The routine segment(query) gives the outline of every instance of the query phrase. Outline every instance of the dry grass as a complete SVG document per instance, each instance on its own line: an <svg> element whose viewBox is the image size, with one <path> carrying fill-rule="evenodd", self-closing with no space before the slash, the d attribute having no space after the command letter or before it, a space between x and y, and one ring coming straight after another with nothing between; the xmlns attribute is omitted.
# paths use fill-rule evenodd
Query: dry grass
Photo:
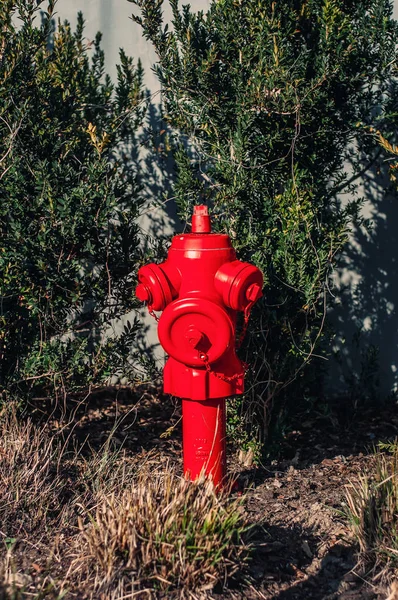
<svg viewBox="0 0 398 600"><path fill-rule="evenodd" d="M346 512L354 535L359 545L359 560L363 567L370 569L375 579L383 579L396 572L398 565L398 443L380 446L382 450L387 450L388 454L378 452L375 457L376 468L373 475L361 474L356 482L351 482L347 487L346 496L347 508Z"/></svg>
<svg viewBox="0 0 398 600"><path fill-rule="evenodd" d="M193 484L178 476L173 468L154 454L137 457L128 456L124 451L111 451L109 443L86 459L76 450L70 450L45 428L18 419L16 410L0 412L0 600L80 598L100 599L155 598L162 593L168 598L189 596L197 591L211 590L217 583L221 586L242 568L248 556L248 548L242 539L245 528L242 515L242 499L232 499L226 494L215 494L210 481L200 481Z"/></svg>
<svg viewBox="0 0 398 600"><path fill-rule="evenodd" d="M216 583L227 580L243 566L248 554L248 547L241 541L245 529L242 517L242 500L230 500L227 495L215 494L211 482L203 481L192 483L178 476L168 467L164 472L160 471L150 473L145 469L139 473L133 486L119 495L109 494L100 497L95 511L86 513L86 525L80 518L82 549L76 563L82 565L91 572L96 571L94 589L100 594L115 586L124 586L124 591L142 588L157 590L177 590L181 593L196 590L212 589Z"/></svg>
<svg viewBox="0 0 398 600"><path fill-rule="evenodd" d="M62 505L62 496L65 490L65 480L60 476L58 467L62 452L60 444L43 429L35 428L31 422L20 422L16 415L16 411L12 409L4 410L0 416L0 519L2 535L7 538L16 538L43 527L43 523L49 524L53 518L58 518Z"/></svg>
<svg viewBox="0 0 398 600"><path fill-rule="evenodd" d="M54 560L54 552L59 542L59 535L68 519L73 495L70 490L70 480L67 475L63 447L60 440L49 434L47 428L38 428L30 420L24 421L18 419L15 407L11 405L0 412L0 599L5 600L16 600L27 598L38 600L42 598L60 598L54 580L48 572L47 566Z"/></svg>

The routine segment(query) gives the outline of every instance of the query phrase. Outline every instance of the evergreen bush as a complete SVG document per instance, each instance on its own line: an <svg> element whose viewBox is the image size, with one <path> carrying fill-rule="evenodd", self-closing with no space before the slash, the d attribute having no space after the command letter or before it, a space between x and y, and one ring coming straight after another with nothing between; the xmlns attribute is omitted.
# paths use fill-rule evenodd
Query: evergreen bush
<svg viewBox="0 0 398 600"><path fill-rule="evenodd" d="M86 390L106 382L115 374L133 379L136 373L131 351L139 332L138 320L128 324L117 338L106 335L110 325L134 306L131 290L132 281L141 257L136 219L142 203L138 181L138 164L134 156L135 134L143 119L144 96L141 64L136 64L121 51L116 86L104 72L104 54L100 46L101 34L91 42L84 37L84 20L80 13L75 32L67 21L54 26L55 0L50 0L44 12L35 0L4 0L0 6L0 391L7 395L68 393Z"/></svg>
<svg viewBox="0 0 398 600"><path fill-rule="evenodd" d="M391 86L388 90L386 108L386 116L383 123L378 126L381 128L374 132L380 144L383 151L383 158L388 162L388 174L392 184L392 189L398 190L398 179L397 175L398 169L398 52L394 66L394 78L391 82Z"/></svg>
<svg viewBox="0 0 398 600"><path fill-rule="evenodd" d="M265 273L265 298L253 311L249 336L243 349L252 368L243 413L244 421L259 426L260 434L265 434L276 398L279 408L273 413L278 419L284 406L295 407L301 397L309 397L329 349L324 341L326 316L331 297L331 274L348 236L350 224L358 215L361 199L355 196L355 179L364 167L363 159L372 161L375 143L369 134L369 125L383 114L384 94L396 53L397 25L392 18L392 3L388 0L213 0L207 12L196 12L171 0L172 28L163 22L162 0L131 0L141 11L132 18L142 26L145 37L153 43L158 56L156 71L162 86L165 118L173 129L178 146L175 154L177 175L174 190L182 219L188 219L194 203L209 203L217 230L230 233L241 259L253 261ZM341 204L340 193L353 193L352 202ZM346 173L347 160L353 171Z"/></svg>

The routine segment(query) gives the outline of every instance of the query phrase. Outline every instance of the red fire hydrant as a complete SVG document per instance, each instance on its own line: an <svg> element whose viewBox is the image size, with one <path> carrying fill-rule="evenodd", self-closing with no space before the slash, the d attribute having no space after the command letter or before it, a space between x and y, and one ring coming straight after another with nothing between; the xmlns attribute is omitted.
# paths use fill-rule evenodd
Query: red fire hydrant
<svg viewBox="0 0 398 600"><path fill-rule="evenodd" d="M183 444L184 473L193 480L203 472L211 477L216 486L221 484L226 474L226 397L243 394L245 367L236 354L236 323L237 311L244 311L243 335L246 328L252 306L262 295L263 277L261 271L253 265L237 260L229 235L212 233L207 206L195 206L192 221L192 233L177 235L173 238L167 259L161 264L150 264L140 268L138 274L139 284L136 290L137 297L147 304L149 311L158 321L158 332L160 343L169 357L164 368L164 392L182 398ZM154 311L164 311L159 320Z"/></svg>

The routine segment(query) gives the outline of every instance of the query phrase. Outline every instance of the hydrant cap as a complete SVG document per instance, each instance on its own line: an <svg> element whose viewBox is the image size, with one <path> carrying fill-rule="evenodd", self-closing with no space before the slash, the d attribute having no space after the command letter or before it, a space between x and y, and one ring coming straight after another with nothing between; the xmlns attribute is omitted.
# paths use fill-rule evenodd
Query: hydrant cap
<svg viewBox="0 0 398 600"><path fill-rule="evenodd" d="M243 263L244 267L236 276L230 288L228 303L232 308L239 310L244 310L249 303L254 303L262 296L263 276L260 270L256 267L247 263ZM251 294L254 297L250 297Z"/></svg>
<svg viewBox="0 0 398 600"><path fill-rule="evenodd" d="M158 332L160 342L167 354L183 364L194 367L204 366L204 362L200 357L200 353L205 353L210 363L219 359L227 350L233 342L233 326L227 313L218 304L203 298L188 298L175 301L166 307L159 321Z"/></svg>
<svg viewBox="0 0 398 600"><path fill-rule="evenodd" d="M142 302L146 302L151 303L151 296L150 291L147 286L141 283L137 286L136 291L136 295L138 299Z"/></svg>
<svg viewBox="0 0 398 600"><path fill-rule="evenodd" d="M139 268L138 275L139 284L136 289L136 296L142 301L148 302L153 310L163 310L168 303L172 301L172 290L169 282L160 266L153 263Z"/></svg>
<svg viewBox="0 0 398 600"><path fill-rule="evenodd" d="M216 274L215 283L216 288L223 298L224 303L234 310L245 310L248 304L252 304L262 296L263 276L260 270L255 266L248 263L236 260L222 265Z"/></svg>

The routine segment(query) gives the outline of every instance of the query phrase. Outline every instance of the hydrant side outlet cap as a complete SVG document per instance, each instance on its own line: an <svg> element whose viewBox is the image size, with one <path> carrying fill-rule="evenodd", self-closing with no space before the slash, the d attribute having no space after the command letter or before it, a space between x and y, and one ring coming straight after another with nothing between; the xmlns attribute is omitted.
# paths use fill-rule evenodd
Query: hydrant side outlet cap
<svg viewBox="0 0 398 600"><path fill-rule="evenodd" d="M143 302L147 302L151 303L151 295L149 290L147 286L141 283L137 286L136 291L136 295L139 300Z"/></svg>
<svg viewBox="0 0 398 600"><path fill-rule="evenodd" d="M249 303L256 301L262 296L263 276L261 272L255 266L245 263L245 268L238 274L230 288L229 303L232 308L239 310L244 310ZM255 297L251 298L250 296L250 292L255 292Z"/></svg>
<svg viewBox="0 0 398 600"><path fill-rule="evenodd" d="M263 276L260 270L253 265L236 260L231 262L226 263L220 267L215 276L215 284L217 291L221 294L226 305L235 310L244 310L248 304L262 297ZM256 284L256 288L251 287ZM256 297L251 297L254 293Z"/></svg>
<svg viewBox="0 0 398 600"><path fill-rule="evenodd" d="M137 288L136 293L137 297L143 301L150 301L151 307L154 310L162 310L172 301L173 297L172 290L169 282L162 269L157 265L151 262L151 264L141 267L138 272L138 279L140 284ZM145 288L148 298L145 298L145 293L143 288Z"/></svg>

